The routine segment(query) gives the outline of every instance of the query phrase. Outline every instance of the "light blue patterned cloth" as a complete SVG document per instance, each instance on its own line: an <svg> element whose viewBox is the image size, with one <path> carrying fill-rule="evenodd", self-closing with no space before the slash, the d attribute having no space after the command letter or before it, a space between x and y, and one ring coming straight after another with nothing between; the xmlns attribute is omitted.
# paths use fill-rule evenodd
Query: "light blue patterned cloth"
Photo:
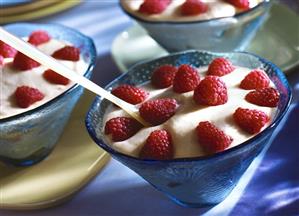
<svg viewBox="0 0 299 216"><path fill-rule="evenodd" d="M53 23L57 23L68 26L74 28L91 37L94 41L98 51L98 55L103 55L108 53L113 40L119 33L127 28L132 23L129 17L124 14L120 8L117 0L87 0L78 6L72 9L59 14L57 14L47 18L37 20L37 22L45 23L49 22Z"/></svg>
<svg viewBox="0 0 299 216"><path fill-rule="evenodd" d="M15 215L62 216L75 215L124 216L174 216L205 215L258 216L263 215L292 216L299 215L299 99L299 84L294 92L295 101L281 126L277 129L271 146L262 159L254 161L238 185L225 201L214 207L199 209L186 208L176 205L161 193L157 191L132 171L113 159L97 177L70 201L62 205L48 209L28 212L0 211L0 215L11 216ZM58 23L75 28L94 39L98 52L98 64L95 70L94 81L103 86L118 75L118 70L111 59L109 51L114 37L131 25L131 21L120 9L116 0L89 0L75 8L59 14L44 19L36 20L40 22ZM292 76L292 84L295 90L295 84L299 82L299 76Z"/></svg>

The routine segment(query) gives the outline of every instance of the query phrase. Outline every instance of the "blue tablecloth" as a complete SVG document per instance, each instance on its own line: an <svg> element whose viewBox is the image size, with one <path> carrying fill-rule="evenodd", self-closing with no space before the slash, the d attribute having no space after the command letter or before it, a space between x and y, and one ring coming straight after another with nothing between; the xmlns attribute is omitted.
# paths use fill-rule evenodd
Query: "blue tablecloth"
<svg viewBox="0 0 299 216"><path fill-rule="evenodd" d="M136 174L115 160L111 160L101 173L79 193L71 200L59 206L43 210L23 212L0 210L0 215L10 216L15 215L52 215L98 215L102 216L111 215L147 215L151 216L200 215L274 215L280 216L299 215L299 119L299 69L288 76L294 91L294 100L289 112L284 121L276 131L272 145L260 160L256 160L250 167L236 188L225 201L214 207L201 209L194 209L186 208L176 205L162 194L154 189ZM36 21L41 22L49 22L58 23L75 28L94 39L98 52L98 61L93 80L103 86L117 76L119 72L112 60L109 51L113 38L132 24L130 20L120 9L116 0L91 0L83 3L77 7L60 14Z"/></svg>

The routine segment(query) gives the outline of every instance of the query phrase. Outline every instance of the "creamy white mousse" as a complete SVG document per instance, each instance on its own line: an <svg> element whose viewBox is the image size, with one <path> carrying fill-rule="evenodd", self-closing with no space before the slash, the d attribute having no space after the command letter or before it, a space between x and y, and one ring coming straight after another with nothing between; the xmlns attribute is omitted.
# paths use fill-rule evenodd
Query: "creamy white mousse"
<svg viewBox="0 0 299 216"><path fill-rule="evenodd" d="M54 84L47 81L43 76L43 72L49 68L46 67L41 65L41 66L28 70L23 71L16 69L12 66L12 62L7 62L8 59L5 59L5 65L0 68L0 119L16 115L21 113L35 108L43 104L56 97L74 85L73 81L66 85ZM39 89L45 96L42 100L34 103L27 108L22 108L18 107L16 103L13 95L17 87L24 85ZM56 40L57 39L51 39L50 41L40 45L38 47L41 51L48 55L53 54L57 50L69 44L65 42ZM57 60L79 74L83 75L86 72L88 65L80 55L80 60L75 62L73 61Z"/></svg>
<svg viewBox="0 0 299 216"><path fill-rule="evenodd" d="M184 0L173 0L163 12L159 14L150 15L139 12L140 5L145 1L143 0L121 0L121 3L124 9L131 14L136 16L144 20L151 21L164 21L183 22L190 21L207 20L215 18L225 17L229 17L233 16L238 13L244 11L239 9L228 3L222 0L202 0L202 2L206 3L208 7L208 11L204 13L197 15L185 16L181 15L180 9L181 5L186 1ZM249 5L251 9L263 1L264 0L249 0Z"/></svg>
<svg viewBox="0 0 299 216"><path fill-rule="evenodd" d="M147 138L151 132L157 129L165 129L171 134L174 147L174 158L180 158L201 156L206 154L198 143L195 130L199 122L204 121L209 121L214 124L220 129L233 138L233 141L229 147L230 148L240 144L254 136L242 131L234 122L232 116L237 107L253 109L257 109L264 112L270 117L270 121L265 126L262 130L271 123L276 112L276 108L263 107L249 103L245 100L245 96L250 90L245 90L240 88L239 85L243 79L252 69L238 67L231 73L221 77L221 78L226 84L228 93L228 100L226 104L215 106L202 106L195 103L193 99L193 91L181 94L173 92L172 87L164 89L156 89L149 83L142 86L150 94L147 100L155 98L173 98L177 100L179 107L174 116L161 125L153 127L143 128L136 134L127 140L119 142L113 142L110 136L106 136L106 140L109 145L116 150L125 154L137 157ZM111 105L104 115L104 123L113 117L128 116L124 111ZM206 76L207 67L198 68L201 80ZM270 82L270 86L274 87L274 83Z"/></svg>

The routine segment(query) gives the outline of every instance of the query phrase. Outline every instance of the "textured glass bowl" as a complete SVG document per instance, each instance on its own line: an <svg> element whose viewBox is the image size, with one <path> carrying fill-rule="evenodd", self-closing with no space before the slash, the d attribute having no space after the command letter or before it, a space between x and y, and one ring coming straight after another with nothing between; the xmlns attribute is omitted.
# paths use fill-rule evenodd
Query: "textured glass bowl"
<svg viewBox="0 0 299 216"><path fill-rule="evenodd" d="M45 158L52 150L63 131L64 128L76 103L83 92L83 88L79 85L75 85L60 95L46 103L34 109L28 111L8 118L0 119L0 161L10 164L17 165L31 165ZM14 34L20 37L26 37L33 31L41 29L46 30L54 38L70 42L70 43L79 48L82 55L89 66L83 76L90 78L96 59L96 50L92 40L89 38L74 30L63 26L51 24L32 24L20 23L5 26L5 29Z"/></svg>
<svg viewBox="0 0 299 216"><path fill-rule="evenodd" d="M217 52L228 52L236 50L240 51L244 50L259 28L266 18L271 5L270 0L266 0L248 11L247 11L236 14L235 16L222 18L216 18L208 20L183 22L146 21L128 12L122 7L125 12L144 28L145 28L149 35L163 47L170 52L177 51L182 51L188 49L207 50Z"/></svg>
<svg viewBox="0 0 299 216"><path fill-rule="evenodd" d="M103 133L103 116L110 103L99 97L96 98L89 111L86 118L86 126L91 136L96 143L112 155L112 157L126 165L137 173L156 188L164 193L177 203L187 206L194 207L199 207L219 203L230 193L253 160L269 143L269 139L277 125L285 114L289 106L291 98L291 92L284 74L275 65L268 61L252 54L239 52L220 54L207 52L190 51L172 54L158 59L135 65L126 73L122 75L107 86L109 90L114 87L124 83L139 85L149 80L154 68L160 65L167 64L179 65L189 63L196 67L208 65L213 58L221 56L227 57L236 65L251 68L260 68L264 69L277 88L281 95L277 112L271 125L254 137L243 143L237 146L211 156L207 156L190 158L182 158L164 161L158 160L144 160L129 156L118 152L105 143L105 136Z"/></svg>

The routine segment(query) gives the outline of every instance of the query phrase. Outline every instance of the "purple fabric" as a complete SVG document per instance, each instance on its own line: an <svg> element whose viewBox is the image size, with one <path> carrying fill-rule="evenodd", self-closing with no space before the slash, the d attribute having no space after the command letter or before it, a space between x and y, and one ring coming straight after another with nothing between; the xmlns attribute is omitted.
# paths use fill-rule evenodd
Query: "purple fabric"
<svg viewBox="0 0 299 216"><path fill-rule="evenodd" d="M245 190L239 201L231 213L231 215L269 215L278 216L299 215L299 146L299 102L297 105L293 105L284 124L285 124L278 133L265 156L262 162L256 171L254 176Z"/></svg>

